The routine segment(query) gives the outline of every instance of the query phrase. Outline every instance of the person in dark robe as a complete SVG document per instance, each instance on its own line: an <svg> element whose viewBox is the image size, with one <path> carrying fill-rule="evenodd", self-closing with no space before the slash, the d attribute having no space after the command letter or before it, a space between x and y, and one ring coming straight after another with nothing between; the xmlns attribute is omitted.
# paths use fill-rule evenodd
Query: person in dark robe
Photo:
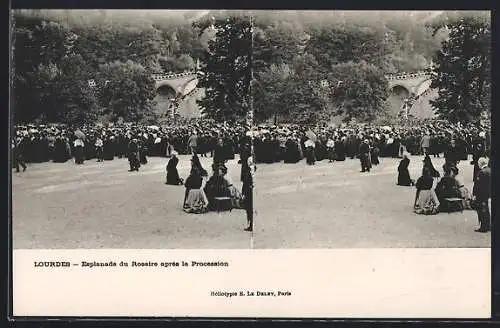
<svg viewBox="0 0 500 328"><path fill-rule="evenodd" d="M455 198L462 199L458 181L455 178L454 170L455 166L445 165L444 166L444 175L436 185L435 191L440 203L440 207L439 208L440 212L454 212L463 210L463 202L451 202L447 200L451 198Z"/></svg>
<svg viewBox="0 0 500 328"><path fill-rule="evenodd" d="M233 142L232 138L226 137L223 143L224 145L226 157L225 160L230 160L235 159L235 146L233 143Z"/></svg>
<svg viewBox="0 0 500 328"><path fill-rule="evenodd" d="M15 166L16 172L20 172L20 170L19 166L23 167L23 172L26 171L27 166L26 165L23 158L22 149L19 148L19 142L13 139L12 140L12 148L13 164L14 168Z"/></svg>
<svg viewBox="0 0 500 328"><path fill-rule="evenodd" d="M403 158L400 162L398 168L398 174L397 185L402 186L412 186L415 184L414 183L410 176L408 168L410 163L409 155L406 151L404 154L403 152Z"/></svg>
<svg viewBox="0 0 500 328"><path fill-rule="evenodd" d="M371 150L371 163L372 165L376 165L380 164L379 158L380 148L375 144L373 148Z"/></svg>
<svg viewBox="0 0 500 328"><path fill-rule="evenodd" d="M485 157L478 158L478 165L480 169L474 182L473 191L473 196L474 208L477 213L478 217L479 224L479 228L474 231L484 233L491 230L491 218L489 206L489 200L491 196L491 170L488 166L488 161Z"/></svg>
<svg viewBox="0 0 500 328"><path fill-rule="evenodd" d="M208 200L202 188L203 183L203 179L202 172L198 166L192 164L190 175L186 178L185 185L186 190L184 199L183 204L183 210L188 213L201 214L206 212L208 208Z"/></svg>
<svg viewBox="0 0 500 328"><path fill-rule="evenodd" d="M208 173L203 167L198 156L195 153L192 157L191 161L192 167L196 168L200 173L202 177L208 177Z"/></svg>
<svg viewBox="0 0 500 328"><path fill-rule="evenodd" d="M214 151L213 162L216 163L223 163L227 160L228 156L226 152L227 150L227 148L225 147L223 138L219 138L216 146Z"/></svg>
<svg viewBox="0 0 500 328"><path fill-rule="evenodd" d="M452 139L449 147L445 153L445 163L450 166L457 166L461 158L460 151L457 146L456 143L455 139Z"/></svg>
<svg viewBox="0 0 500 328"><path fill-rule="evenodd" d="M115 153L113 147L113 142L110 135L108 134L104 137L103 144L103 148L102 146L103 154L103 159L107 161L115 159L114 158Z"/></svg>
<svg viewBox="0 0 500 328"><path fill-rule="evenodd" d="M139 156L140 164L143 165L144 165L148 163L147 156L148 151L147 140L144 138L142 138L142 141L138 144L139 146Z"/></svg>
<svg viewBox="0 0 500 328"><path fill-rule="evenodd" d="M205 194L208 200L208 207L210 211L216 210L215 197L227 197L231 198L231 194L228 181L223 177L227 172L227 168L221 163L214 163L213 168L213 175L210 177L205 186L204 189Z"/></svg>
<svg viewBox="0 0 500 328"><path fill-rule="evenodd" d="M57 163L62 163L66 162L69 158L71 158L68 148L69 148L69 145L65 142L67 141L60 136L57 136L54 142L54 157L53 161Z"/></svg>
<svg viewBox="0 0 500 328"><path fill-rule="evenodd" d="M436 178L440 177L440 173L434 167L430 157L429 154L426 154L423 161L423 169L426 170L426 168L431 176L431 177Z"/></svg>
<svg viewBox="0 0 500 328"><path fill-rule="evenodd" d="M242 161L241 179L243 184L242 186L243 206L246 212L247 220L247 227L243 230L251 232L253 231L253 179L251 166L255 164L252 163L251 157L246 157L246 160Z"/></svg>
<svg viewBox="0 0 500 328"><path fill-rule="evenodd" d="M177 153L178 152L174 151L171 153L171 157L168 162L166 169L167 173L166 180L166 184L173 185L181 185L183 184L183 180L179 177L179 173L178 172L177 167L179 160L177 156Z"/></svg>
<svg viewBox="0 0 500 328"><path fill-rule="evenodd" d="M371 166L369 155L370 155L370 148L369 141L370 140L366 139L360 144L359 149L359 157L361 165L361 172L370 172Z"/></svg>
<svg viewBox="0 0 500 328"><path fill-rule="evenodd" d="M309 165L315 165L316 158L315 157L315 146L316 146L315 142L309 139L307 139L304 144L306 151L306 163Z"/></svg>
<svg viewBox="0 0 500 328"><path fill-rule="evenodd" d="M414 213L419 214L430 215L437 214L439 210L440 203L438 197L432 189L434 181L429 168L424 168L423 171L422 176L417 179L416 186L417 190L414 205Z"/></svg>
<svg viewBox="0 0 500 328"><path fill-rule="evenodd" d="M80 138L76 139L74 143L75 155L75 164L80 165L80 164L84 164L84 143Z"/></svg>
<svg viewBox="0 0 500 328"><path fill-rule="evenodd" d="M133 138L130 142L128 146L128 159L130 168L129 172L135 171L139 171L139 169L141 165L139 159L139 149L138 140L137 138Z"/></svg>
<svg viewBox="0 0 500 328"><path fill-rule="evenodd" d="M300 155L297 142L293 139L289 137L285 143L284 159L283 157L284 163L296 163L300 161Z"/></svg>
<svg viewBox="0 0 500 328"><path fill-rule="evenodd" d="M335 160L338 161L345 161L346 157L346 151L345 140L343 136L342 138L338 138L335 143Z"/></svg>

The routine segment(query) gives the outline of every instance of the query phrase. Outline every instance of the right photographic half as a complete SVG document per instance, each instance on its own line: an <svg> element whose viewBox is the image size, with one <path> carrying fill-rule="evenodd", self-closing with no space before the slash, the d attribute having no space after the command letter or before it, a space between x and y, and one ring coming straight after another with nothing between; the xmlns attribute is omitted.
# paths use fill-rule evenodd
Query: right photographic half
<svg viewBox="0 0 500 328"><path fill-rule="evenodd" d="M253 148L256 167L253 192L255 248L277 249L290 248L489 248L491 244L490 187L491 165L491 18L489 11L275 11L253 12L252 56Z"/></svg>

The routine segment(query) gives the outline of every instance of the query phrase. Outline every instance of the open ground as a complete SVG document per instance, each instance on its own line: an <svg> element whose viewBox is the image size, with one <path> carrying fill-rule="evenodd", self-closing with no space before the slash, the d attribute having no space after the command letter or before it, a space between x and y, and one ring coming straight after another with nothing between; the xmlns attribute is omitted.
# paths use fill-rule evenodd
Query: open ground
<svg viewBox="0 0 500 328"><path fill-rule="evenodd" d="M475 211L428 216L416 215L412 211L415 194L415 187L401 187L396 185L398 159L385 158L369 173L360 173L359 160L329 163L325 160L313 166L307 166L304 160L296 164L260 164L257 169L255 183L255 228L252 245L249 232L242 231L246 224L246 215L244 210L199 215L184 213L182 209L184 187L164 185L167 158L149 158L149 163L138 172L129 172L126 158L100 163L91 160L78 167L71 160L66 163L46 163L29 165L26 172L12 174L13 248L55 249L88 248L224 249L274 248L449 247L490 247L491 235L473 232L478 223ZM460 174L467 187L472 190L472 166L467 160L459 163ZM235 159L228 163L229 174L237 187L241 190L240 167ZM422 156L411 156L410 173L413 179L417 179L422 168ZM190 165L189 156L181 156L178 168L181 177L187 178ZM209 171L212 158L201 158L204 167ZM440 170L444 159L433 159L435 167Z"/></svg>

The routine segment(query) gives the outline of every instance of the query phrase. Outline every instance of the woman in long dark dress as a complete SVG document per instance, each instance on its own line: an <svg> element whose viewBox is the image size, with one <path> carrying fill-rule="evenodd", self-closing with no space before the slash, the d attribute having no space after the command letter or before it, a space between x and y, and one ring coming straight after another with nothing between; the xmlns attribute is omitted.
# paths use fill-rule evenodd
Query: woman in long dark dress
<svg viewBox="0 0 500 328"><path fill-rule="evenodd" d="M309 165L314 165L315 163L315 144L312 140L308 139L304 144L306 149L306 163Z"/></svg>
<svg viewBox="0 0 500 328"><path fill-rule="evenodd" d="M431 215L438 213L440 203L437 196L432 188L434 180L429 169L424 167L422 176L417 180L416 185L417 190L415 199L414 208L414 213L418 214Z"/></svg>
<svg viewBox="0 0 500 328"><path fill-rule="evenodd" d="M84 142L80 139L76 139L74 143L75 155L75 163L78 164L83 164L84 162Z"/></svg>
<svg viewBox="0 0 500 328"><path fill-rule="evenodd" d="M167 172L166 180L166 184L173 185L182 185L183 183L182 179L179 177L179 173L178 172L177 167L179 160L177 156L177 152L173 151L171 155L173 156L170 158L166 168Z"/></svg>
<svg viewBox="0 0 500 328"><path fill-rule="evenodd" d="M380 150L378 146L379 145L374 145L374 146L371 150L371 163L372 165L376 165L380 164L379 157Z"/></svg>
<svg viewBox="0 0 500 328"><path fill-rule="evenodd" d="M296 141L297 140L291 139L293 138L288 138L285 144L284 163L296 163L300 161L300 156L299 147Z"/></svg>
<svg viewBox="0 0 500 328"><path fill-rule="evenodd" d="M397 185L402 186L412 186L414 183L410 176L408 168L410 163L409 156L407 152L403 153L403 158L400 162L399 166L398 167L398 176Z"/></svg>
<svg viewBox="0 0 500 328"><path fill-rule="evenodd" d="M436 186L435 191L440 203L439 211L444 212L454 212L463 210L463 202L451 202L446 199L457 198L462 199L461 195L459 183L455 178L455 173L454 166L444 165L444 175L441 179Z"/></svg>
<svg viewBox="0 0 500 328"><path fill-rule="evenodd" d="M344 138L339 138L335 143L335 160L338 161L345 161L346 157L346 153L345 140Z"/></svg>
<svg viewBox="0 0 500 328"><path fill-rule="evenodd" d="M184 201L183 206L183 210L188 213L200 214L206 212L208 207L208 201L202 187L203 183L203 178L202 173L198 167L192 166L190 174L186 180L185 184L186 192Z"/></svg>
<svg viewBox="0 0 500 328"><path fill-rule="evenodd" d="M146 141L143 137L139 144L139 160L141 165L144 165L148 163L147 156L148 149L146 144L147 140Z"/></svg>
<svg viewBox="0 0 500 328"><path fill-rule="evenodd" d="M429 155L427 154L426 154L423 161L423 168L424 170L427 169L432 178L438 178L440 177L440 173L434 168L432 161Z"/></svg>
<svg viewBox="0 0 500 328"><path fill-rule="evenodd" d="M207 196L208 202L208 206L209 210L215 210L215 197L227 197L231 198L231 192L229 187L229 183L224 177L227 172L227 168L222 164L213 164L213 174L207 182L204 188L205 195Z"/></svg>

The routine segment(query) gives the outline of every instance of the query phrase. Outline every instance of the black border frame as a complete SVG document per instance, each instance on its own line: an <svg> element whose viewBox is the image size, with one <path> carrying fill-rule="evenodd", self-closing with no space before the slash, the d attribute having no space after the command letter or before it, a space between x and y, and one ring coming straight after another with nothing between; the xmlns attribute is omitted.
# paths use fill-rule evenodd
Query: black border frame
<svg viewBox="0 0 500 328"><path fill-rule="evenodd" d="M192 317L186 318L164 317L12 317L12 241L11 212L11 179L10 136L11 131L9 93L2 93L7 95L5 105L9 110L3 110L7 124L7 153L6 170L7 202L7 218L4 222L6 247L6 259L7 267L5 285L6 303L1 314L6 327L58 327L73 325L82 327L111 326L117 327L156 326L167 324L192 327L236 324L240 325L273 324L283 325L288 324L321 326L334 324L343 327L390 326L399 325L445 327L489 324L500 323L500 246L496 240L500 232L500 226L495 224L497 216L496 205L498 198L499 175L495 174L497 159L497 119L499 114L492 108L492 211L491 254L492 304L491 319L474 320L434 319L375 319L324 318L312 319L282 318L209 318ZM496 58L499 45L494 41L498 40L498 19L495 11L497 2L486 0L456 0L445 3L436 1L422 0L412 3L385 1L368 1L322 2L277 2L261 0L255 1L231 0L179 1L174 2L157 0L129 1L124 2L108 0L10 0L4 21L8 23L7 41L8 45L7 72L9 76L8 88L10 93L10 9L215 9L259 10L257 9L304 10L492 10L492 59ZM494 86L497 79L499 66L492 60L492 72ZM492 107L497 108L500 104L498 93L492 92Z"/></svg>

